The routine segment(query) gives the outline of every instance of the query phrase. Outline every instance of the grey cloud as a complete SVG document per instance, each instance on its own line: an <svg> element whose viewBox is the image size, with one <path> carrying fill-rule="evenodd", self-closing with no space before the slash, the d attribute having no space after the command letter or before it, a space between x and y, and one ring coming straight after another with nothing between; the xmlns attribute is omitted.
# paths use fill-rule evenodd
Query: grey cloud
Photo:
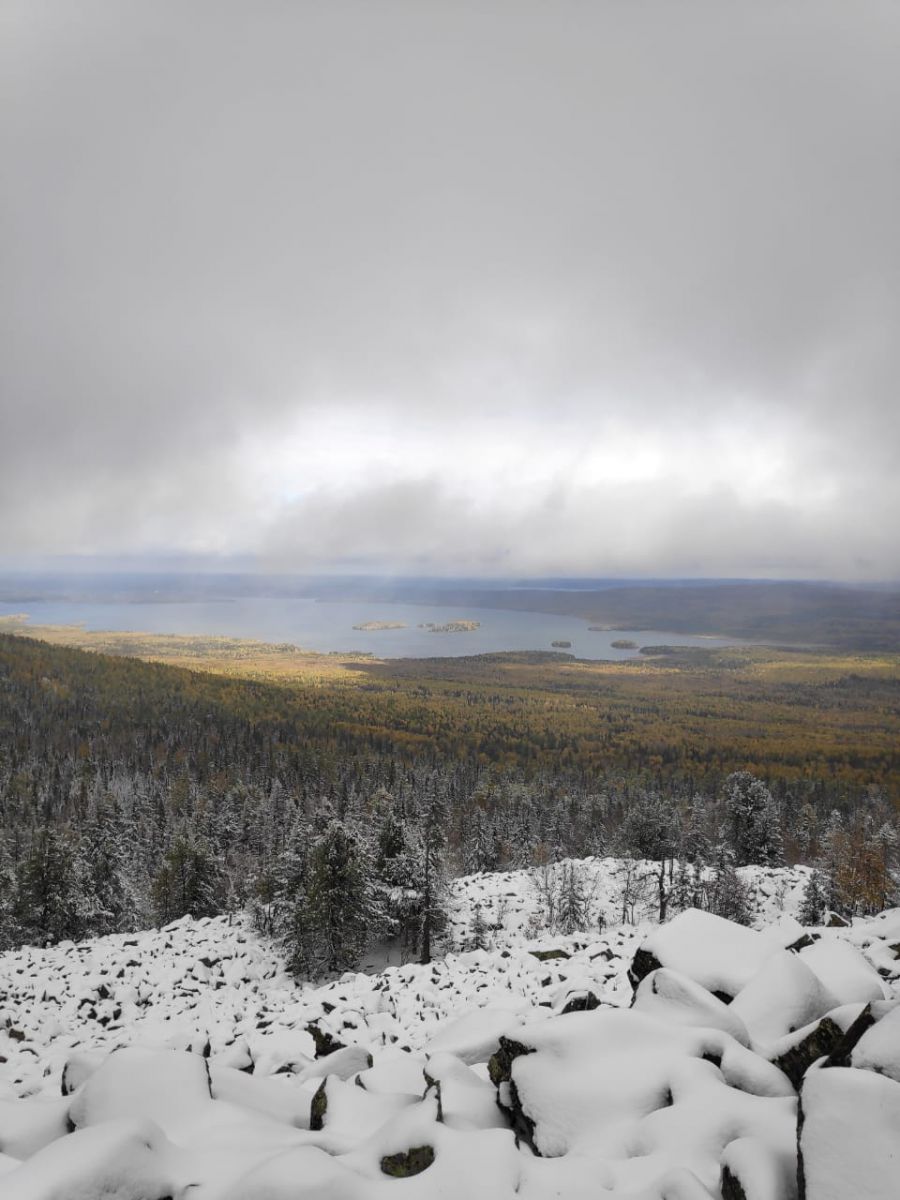
<svg viewBox="0 0 900 1200"><path fill-rule="evenodd" d="M362 489L350 495L316 494L289 507L269 530L261 549L265 566L274 569L352 566L357 569L414 573L428 566L439 573L528 576L542 573L588 575L686 574L696 576L868 579L880 572L900 578L900 552L891 527L874 525L867 519L866 496L851 497L843 514L798 512L789 505L772 501L749 506L728 486L719 486L692 498L665 487L625 484L578 488L559 480L512 507L479 508L465 494L454 494L431 480ZM893 486L892 504L900 503L900 486Z"/></svg>
<svg viewBox="0 0 900 1200"><path fill-rule="evenodd" d="M0 299L0 550L260 549L303 564L347 555L441 566L447 553L465 567L462 510L473 562L530 561L532 570L782 571L896 575L891 533L898 519L900 244L894 229L900 205L900 9L888 0L731 3L599 3L292 3L6 0L0 41L3 277ZM441 443L449 417L473 434L521 428L523 459L537 459L553 436L600 442L624 422L676 451L691 434L702 449L711 427L786 432L799 493L829 484L828 505L781 497L724 498L699 464L695 488L661 473L654 487L622 492L600 477L591 498L564 480L555 493L574 514L567 536L537 502L466 496L454 456L425 468L407 460L410 430ZM337 411L353 422L373 413L398 437L395 484L352 476L365 453L332 447L335 479L324 488L300 454L295 471L302 504L262 502L240 449L249 438L277 449L290 429ZM628 544L595 538L591 522L628 502Z"/></svg>

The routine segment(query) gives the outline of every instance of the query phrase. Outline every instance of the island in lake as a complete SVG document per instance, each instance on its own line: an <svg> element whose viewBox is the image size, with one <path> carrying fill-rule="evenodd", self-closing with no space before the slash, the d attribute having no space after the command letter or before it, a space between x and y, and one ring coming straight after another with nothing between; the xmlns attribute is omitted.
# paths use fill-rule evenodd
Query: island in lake
<svg viewBox="0 0 900 1200"><path fill-rule="evenodd" d="M612 648L624 650L631 650L638 649L638 643L629 639L619 639L611 641Z"/></svg>
<svg viewBox="0 0 900 1200"><path fill-rule="evenodd" d="M551 642L551 647L556 648L571 648L572 644L571 640L555 640Z"/></svg>
<svg viewBox="0 0 900 1200"><path fill-rule="evenodd" d="M354 630L367 632L371 631L404 629L407 628L406 624L401 622L384 621L372 620L353 625Z"/></svg>
<svg viewBox="0 0 900 1200"><path fill-rule="evenodd" d="M444 624L426 623L420 623L419 628L434 633L447 633L470 632L480 628L480 622L476 620L454 620Z"/></svg>

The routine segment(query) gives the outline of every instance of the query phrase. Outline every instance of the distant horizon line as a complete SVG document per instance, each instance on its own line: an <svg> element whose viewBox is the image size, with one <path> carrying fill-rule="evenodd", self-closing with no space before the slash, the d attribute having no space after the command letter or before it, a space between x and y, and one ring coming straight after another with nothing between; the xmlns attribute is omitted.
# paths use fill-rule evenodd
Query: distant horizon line
<svg viewBox="0 0 900 1200"><path fill-rule="evenodd" d="M900 587L900 578L870 578L808 575L746 574L610 573L596 574L548 572L544 574L478 574L443 572L414 572L407 569L390 570L352 566L308 568L262 565L247 556L197 556L184 554L159 556L81 555L0 556L0 575L35 575L142 576L151 577L200 575L211 578L270 579L289 579L339 583L370 582L438 586L452 584L480 585L493 589L504 587L573 590L589 590L593 587L672 585L756 584L886 588Z"/></svg>

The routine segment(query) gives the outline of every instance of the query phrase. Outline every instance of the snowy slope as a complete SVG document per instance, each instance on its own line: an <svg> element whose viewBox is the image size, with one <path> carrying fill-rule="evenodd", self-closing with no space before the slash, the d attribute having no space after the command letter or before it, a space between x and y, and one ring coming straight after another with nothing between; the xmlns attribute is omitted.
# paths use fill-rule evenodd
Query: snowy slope
<svg viewBox="0 0 900 1200"><path fill-rule="evenodd" d="M491 949L454 953L427 966L407 964L314 986L294 984L275 953L240 920L179 921L163 930L0 955L0 1194L4 1200L111 1197L123 1200L285 1200L305 1197L482 1197L609 1196L684 1200L732 1195L737 1180L747 1200L785 1200L797 1194L798 1106L803 1113L804 1178L828 1179L836 1122L851 1128L855 1102L866 1115L866 1196L894 1196L890 1167L897 1105L900 912L805 938L794 920L805 872L746 870L758 894L758 931L688 911L665 925L594 927L566 937L539 931L542 883L525 872L460 879L452 891L457 944L469 943L476 903L488 923ZM611 917L621 863L589 859L581 868L594 879L594 902ZM822 1067L842 1036L865 1024L841 1061ZM733 989L730 1005L712 994L710 983Z"/></svg>
<svg viewBox="0 0 900 1200"><path fill-rule="evenodd" d="M622 921L622 894L627 872L631 872L633 893L640 895L633 916L638 922L653 919L657 911L655 880L657 863L595 857L579 860L564 860L544 868L466 876L455 881L452 887L452 918L456 943L464 943L473 925L475 905L481 906L483 918L489 926L499 926L491 938L495 946L518 945L529 937L555 931L547 928L545 894L560 885L568 868L574 867L587 902L588 920L582 923L582 929L597 931ZM784 916L795 917L800 910L803 894L811 871L808 867L772 868L747 865L736 872L749 891L751 910L759 921L770 923ZM643 885L634 885L635 878L644 880Z"/></svg>

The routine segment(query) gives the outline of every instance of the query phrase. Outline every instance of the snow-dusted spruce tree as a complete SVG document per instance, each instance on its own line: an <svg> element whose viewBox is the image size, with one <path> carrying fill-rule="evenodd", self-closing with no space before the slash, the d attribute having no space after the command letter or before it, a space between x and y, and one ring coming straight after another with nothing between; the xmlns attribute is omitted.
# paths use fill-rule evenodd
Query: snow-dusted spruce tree
<svg viewBox="0 0 900 1200"><path fill-rule="evenodd" d="M657 864L654 873L655 877L659 920L664 921L667 915L669 888L673 873L673 860L679 844L679 827L677 811L671 799L662 797L657 793L640 792L627 809L618 832L618 841L623 855L651 860Z"/></svg>
<svg viewBox="0 0 900 1200"><path fill-rule="evenodd" d="M86 934L97 936L133 928L139 923L141 906L130 877L129 847L131 843L129 824L112 800L99 804L83 830L75 855L74 870L75 892L74 901L78 914L79 924Z"/></svg>
<svg viewBox="0 0 900 1200"><path fill-rule="evenodd" d="M420 822L420 842L421 846L419 890L421 894L420 939L422 964L430 962L435 941L445 928L447 919L446 904L446 868L445 863L446 833L448 821L448 807L445 781L433 771L426 782Z"/></svg>
<svg viewBox="0 0 900 1200"><path fill-rule="evenodd" d="M734 864L734 853L730 846L721 843L714 849L711 876L706 885L706 901L704 906L711 912L740 924L749 925L751 921L750 899L747 888L737 874Z"/></svg>
<svg viewBox="0 0 900 1200"><path fill-rule="evenodd" d="M692 799L681 821L677 854L677 861L669 891L669 909L682 910L691 907L702 907L704 894L704 875L712 856L712 843L709 832L711 824L710 802L704 797L697 795Z"/></svg>
<svg viewBox="0 0 900 1200"><path fill-rule="evenodd" d="M15 919L16 885L14 866L4 838L0 834L0 952L19 944L17 924Z"/></svg>
<svg viewBox="0 0 900 1200"><path fill-rule="evenodd" d="M388 795L378 807L375 814L377 828L374 856L375 889L380 896L384 919L384 931L387 936L398 940L402 958L418 952L421 903L419 872L422 853L417 833L404 818L396 801Z"/></svg>
<svg viewBox="0 0 900 1200"><path fill-rule="evenodd" d="M474 903L472 922L470 933L465 949L470 950L485 950L489 948L489 930L485 920L481 903Z"/></svg>
<svg viewBox="0 0 900 1200"><path fill-rule="evenodd" d="M804 890L801 908L798 914L798 918L801 924L808 926L821 924L829 907L829 899L830 887L829 882L822 871L815 869L811 874Z"/></svg>
<svg viewBox="0 0 900 1200"><path fill-rule="evenodd" d="M560 933L568 935L580 930L587 930L592 925L592 896L579 865L570 860L561 865L558 896L557 927Z"/></svg>
<svg viewBox="0 0 900 1200"><path fill-rule="evenodd" d="M260 871L255 881L254 920L261 932L278 937L282 942L289 969L301 976L307 966L309 926L309 905L307 892L311 833L309 825L301 812L295 820L285 839L282 851L267 870Z"/></svg>
<svg viewBox="0 0 900 1200"><path fill-rule="evenodd" d="M782 838L777 806L771 793L762 781L744 770L728 775L723 788L723 802L728 838L734 852L736 865L759 864L774 866L782 865L784 860Z"/></svg>
<svg viewBox="0 0 900 1200"><path fill-rule="evenodd" d="M366 947L370 934L379 931L381 915L373 883L371 855L360 831L347 822L334 817L315 841L310 851L306 887L306 909L297 913L298 928L297 963L304 968L303 973L317 974L345 971L357 965Z"/></svg>
<svg viewBox="0 0 900 1200"><path fill-rule="evenodd" d="M76 903L75 852L71 837L66 832L44 825L36 832L31 847L17 867L14 918L21 941L38 944L55 943L61 940L80 936Z"/></svg>
<svg viewBox="0 0 900 1200"><path fill-rule="evenodd" d="M471 823L471 831L466 841L464 852L464 861L466 872L471 874L496 871L500 864L500 844L493 823L482 808L476 806Z"/></svg>
<svg viewBox="0 0 900 1200"><path fill-rule="evenodd" d="M819 823L816 811L810 803L806 802L801 806L793 828L793 842L800 862L808 862L812 854L818 835Z"/></svg>
<svg viewBox="0 0 900 1200"><path fill-rule="evenodd" d="M186 915L197 918L216 915L223 905L221 864L210 845L198 834L186 829L177 835L167 853L153 885L153 898L157 922L162 925Z"/></svg>

